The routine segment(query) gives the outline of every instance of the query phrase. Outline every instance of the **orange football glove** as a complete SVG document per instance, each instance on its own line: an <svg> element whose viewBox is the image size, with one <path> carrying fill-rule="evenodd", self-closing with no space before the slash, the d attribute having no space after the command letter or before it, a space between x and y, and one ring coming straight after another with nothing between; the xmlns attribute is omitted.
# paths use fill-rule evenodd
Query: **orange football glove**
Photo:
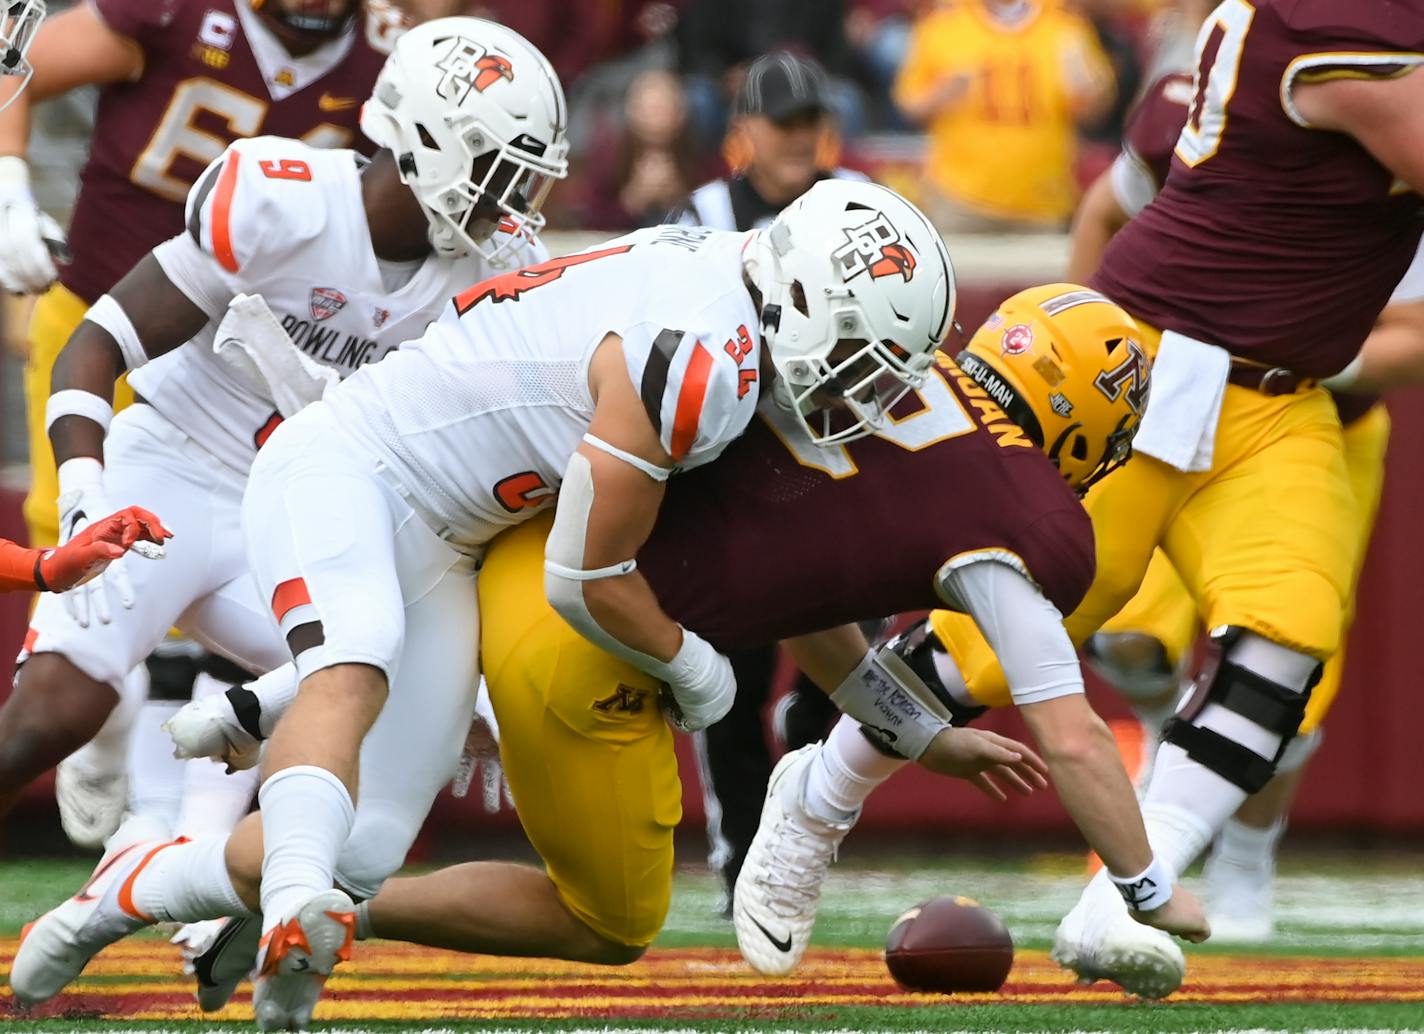
<svg viewBox="0 0 1424 1034"><path fill-rule="evenodd" d="M162 544L173 535L155 515L140 507L132 506L92 523L67 543L49 552L40 562L39 573L43 579L42 589L55 592L63 592L82 584L99 575L111 563L139 544L148 544L146 548L140 547L137 551L146 558L157 559L163 556Z"/></svg>

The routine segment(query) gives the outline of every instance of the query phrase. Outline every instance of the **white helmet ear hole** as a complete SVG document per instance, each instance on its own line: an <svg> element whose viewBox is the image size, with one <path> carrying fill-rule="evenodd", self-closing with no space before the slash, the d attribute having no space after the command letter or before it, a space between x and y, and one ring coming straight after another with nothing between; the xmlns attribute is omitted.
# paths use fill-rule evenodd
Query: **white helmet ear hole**
<svg viewBox="0 0 1424 1034"><path fill-rule="evenodd" d="M809 317L809 308L804 288L800 280L794 280L790 286L790 296L793 304L797 311L804 317Z"/></svg>
<svg viewBox="0 0 1424 1034"><path fill-rule="evenodd" d="M439 144L423 123L417 121L414 125L422 145L431 150L440 151L441 148Z"/></svg>

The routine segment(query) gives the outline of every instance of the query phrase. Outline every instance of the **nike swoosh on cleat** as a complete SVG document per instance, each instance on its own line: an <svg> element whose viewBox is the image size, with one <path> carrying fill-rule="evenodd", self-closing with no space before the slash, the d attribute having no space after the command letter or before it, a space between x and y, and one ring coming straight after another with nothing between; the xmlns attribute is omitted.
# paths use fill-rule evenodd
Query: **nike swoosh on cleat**
<svg viewBox="0 0 1424 1034"><path fill-rule="evenodd" d="M783 953L789 953L792 948L792 939L790 933L783 939L779 939L772 934L766 927L753 917L752 921L757 928L764 934L770 943Z"/></svg>
<svg viewBox="0 0 1424 1034"><path fill-rule="evenodd" d="M208 950L194 959L193 963L195 976L200 984L214 989L218 986L214 972L215 965L231 943L250 919L246 917L235 917L230 919L217 934Z"/></svg>

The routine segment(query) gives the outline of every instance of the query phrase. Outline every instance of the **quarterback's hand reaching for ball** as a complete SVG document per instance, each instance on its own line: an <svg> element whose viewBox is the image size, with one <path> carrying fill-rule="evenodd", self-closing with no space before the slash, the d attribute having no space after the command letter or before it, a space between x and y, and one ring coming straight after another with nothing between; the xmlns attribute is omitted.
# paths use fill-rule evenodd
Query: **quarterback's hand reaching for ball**
<svg viewBox="0 0 1424 1034"><path fill-rule="evenodd" d="M1048 786L1047 765L1031 748L1011 738L987 730L949 727L938 733L918 761L924 767L939 774L967 780L988 797L1001 802L1008 799L1004 786L1023 797Z"/></svg>
<svg viewBox="0 0 1424 1034"><path fill-rule="evenodd" d="M1174 884L1172 896L1166 903L1151 911L1138 911L1130 910L1129 914L1139 922L1159 929L1193 943L1200 943L1208 939L1211 931L1202 906L1195 896L1178 884Z"/></svg>

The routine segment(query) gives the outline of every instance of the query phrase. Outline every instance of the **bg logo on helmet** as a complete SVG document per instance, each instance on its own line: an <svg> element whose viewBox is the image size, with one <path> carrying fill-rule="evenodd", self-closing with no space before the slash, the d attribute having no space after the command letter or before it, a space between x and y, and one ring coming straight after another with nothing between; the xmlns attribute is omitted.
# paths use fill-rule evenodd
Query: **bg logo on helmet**
<svg viewBox="0 0 1424 1034"><path fill-rule="evenodd" d="M500 79L513 81L514 75L510 61L502 55L490 53L478 43L463 37L453 37L450 49L434 66L443 75L436 88L438 95L456 105L462 104L470 91L483 92Z"/></svg>
<svg viewBox="0 0 1424 1034"><path fill-rule="evenodd" d="M899 274L907 282L912 279L917 264L914 254L900 240L900 236L888 219L878 211L866 222L856 227L844 229L847 241L833 252L833 259L840 264L844 281L849 282L867 271L873 279Z"/></svg>

